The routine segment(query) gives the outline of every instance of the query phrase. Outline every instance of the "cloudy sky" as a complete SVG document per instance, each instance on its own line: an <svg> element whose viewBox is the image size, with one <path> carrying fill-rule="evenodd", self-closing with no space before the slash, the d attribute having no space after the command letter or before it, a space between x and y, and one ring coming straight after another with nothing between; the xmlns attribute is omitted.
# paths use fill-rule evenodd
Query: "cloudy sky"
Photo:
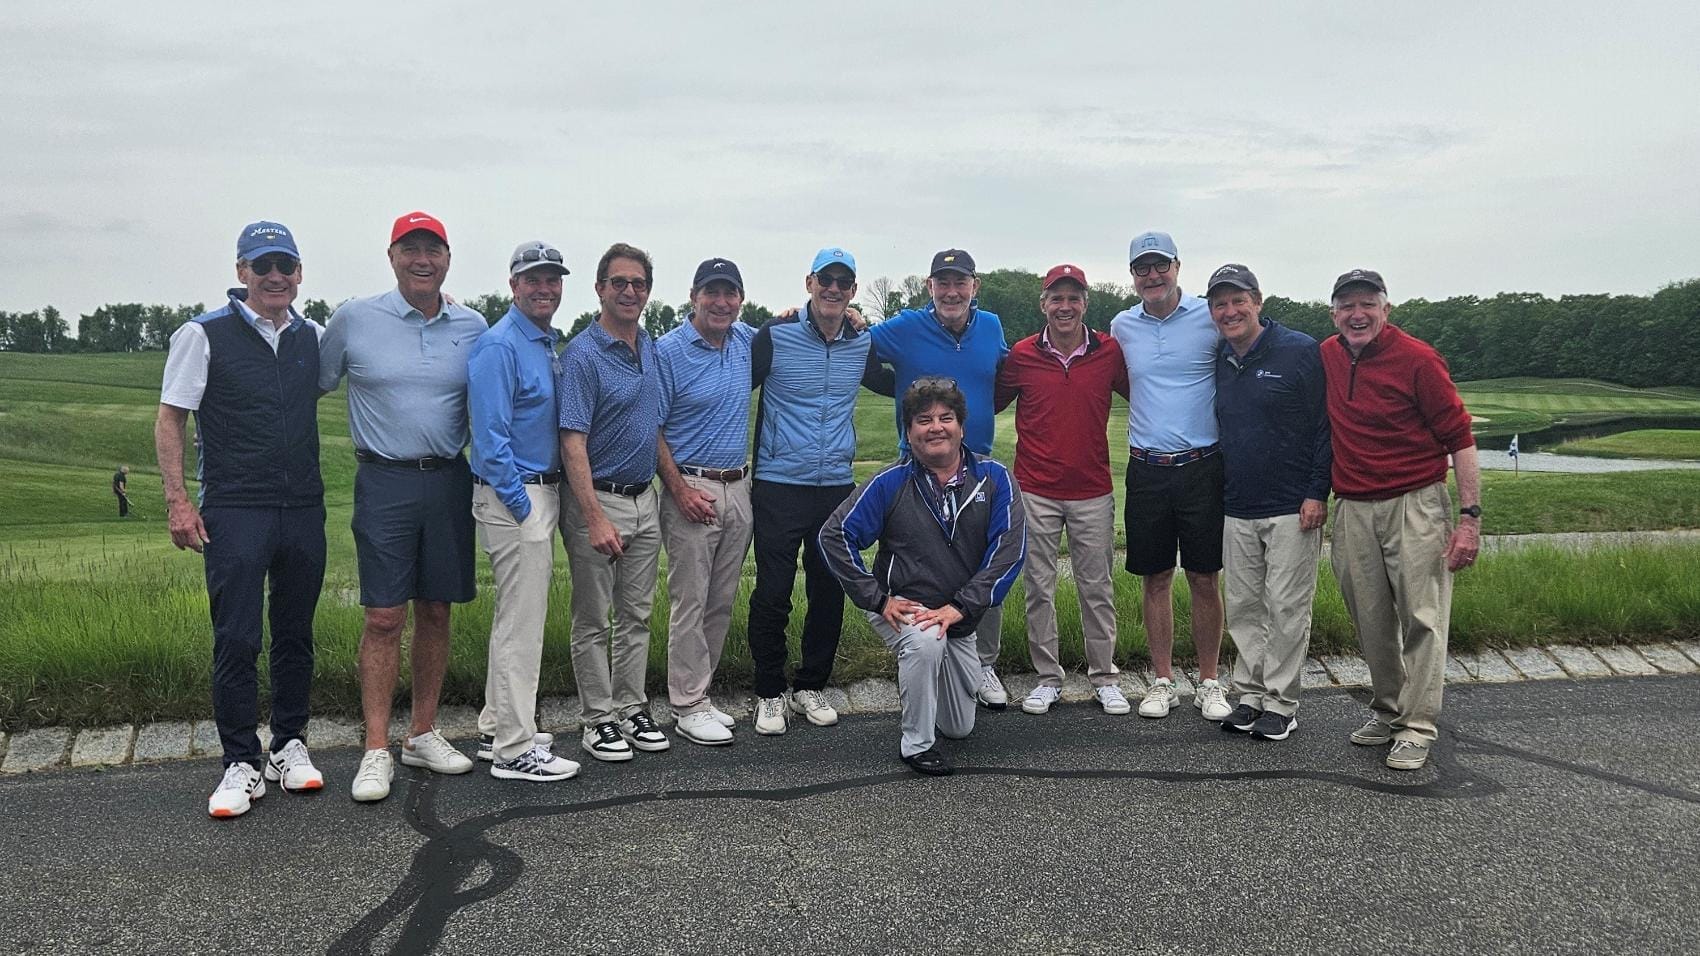
<svg viewBox="0 0 1700 956"><path fill-rule="evenodd" d="M1094 280L1126 281L1127 240L1146 228L1172 231L1193 284L1225 260L1250 263L1269 294L1321 299L1334 274L1356 265L1382 269L1395 299L1516 291L1645 293L1700 273L1700 11L1676 3L864 3L206 4L162 1L143 4L69 2L9 5L0 96L0 310L56 305L71 316L105 302L212 302L233 279L234 239L245 221L274 217L295 229L307 264L302 295L338 300L393 285L383 253L392 219L418 207L446 221L455 255L448 289L463 296L504 288L506 256L518 241L539 237L560 245L574 271L563 313L591 309L594 260L614 240L652 251L660 299L679 303L698 260L723 255L741 264L752 300L774 307L796 302L814 249L840 243L860 258L863 280L923 272L935 249L964 246L987 268L1079 263Z"/></svg>

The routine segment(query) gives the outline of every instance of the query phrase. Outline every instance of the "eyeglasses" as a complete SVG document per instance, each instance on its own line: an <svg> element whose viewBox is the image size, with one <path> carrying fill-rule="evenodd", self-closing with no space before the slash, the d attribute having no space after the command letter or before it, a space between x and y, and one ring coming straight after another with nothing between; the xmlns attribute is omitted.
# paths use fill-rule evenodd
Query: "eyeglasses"
<svg viewBox="0 0 1700 956"><path fill-rule="evenodd" d="M621 276L617 276L603 280L618 292L624 292L629 288L633 291L639 293L646 292L650 287L650 280L639 278L629 278Z"/></svg>
<svg viewBox="0 0 1700 956"><path fill-rule="evenodd" d="M534 262L545 261L562 265L563 259L562 255L558 250L551 248L533 248L525 250L511 261L510 266L517 265L523 262Z"/></svg>
<svg viewBox="0 0 1700 956"><path fill-rule="evenodd" d="M285 255L267 255L249 263L250 270L257 276L268 276L274 269L284 276L294 275L298 269L300 264L298 260Z"/></svg>
<svg viewBox="0 0 1700 956"><path fill-rule="evenodd" d="M854 276L841 273L833 274L817 272L814 277L818 285L824 290L830 290L835 286L841 290L849 291L857 284Z"/></svg>
<svg viewBox="0 0 1700 956"><path fill-rule="evenodd" d="M1142 265L1133 263L1132 268L1134 274L1141 277L1148 276L1154 270L1159 274L1167 274L1171 269L1174 261L1166 259L1158 262Z"/></svg>

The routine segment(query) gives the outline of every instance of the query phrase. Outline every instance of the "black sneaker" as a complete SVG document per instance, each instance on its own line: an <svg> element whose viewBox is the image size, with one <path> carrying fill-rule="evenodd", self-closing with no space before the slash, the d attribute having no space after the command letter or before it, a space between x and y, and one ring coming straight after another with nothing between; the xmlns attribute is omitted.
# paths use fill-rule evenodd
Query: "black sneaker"
<svg viewBox="0 0 1700 956"><path fill-rule="evenodd" d="M1297 727L1296 716L1289 716L1270 711L1264 711L1248 730L1254 738L1277 741L1286 739Z"/></svg>
<svg viewBox="0 0 1700 956"><path fill-rule="evenodd" d="M618 724L619 734L634 747L645 752L657 752L669 749L670 741L646 711L636 711Z"/></svg>
<svg viewBox="0 0 1700 956"><path fill-rule="evenodd" d="M1266 713L1245 703L1239 703L1229 715L1220 722L1220 728L1224 731L1250 732L1253 728L1254 723Z"/></svg>
<svg viewBox="0 0 1700 956"><path fill-rule="evenodd" d="M610 721L584 728L581 741L582 749L598 760L610 762L629 761L634 755L631 748L622 737L617 725Z"/></svg>

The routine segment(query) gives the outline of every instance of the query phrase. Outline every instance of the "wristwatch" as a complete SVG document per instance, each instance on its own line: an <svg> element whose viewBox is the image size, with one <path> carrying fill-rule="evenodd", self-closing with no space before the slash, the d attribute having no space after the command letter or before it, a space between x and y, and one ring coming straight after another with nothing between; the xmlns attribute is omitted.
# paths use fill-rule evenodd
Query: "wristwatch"
<svg viewBox="0 0 1700 956"><path fill-rule="evenodd" d="M1460 516L1472 517L1479 520L1482 516L1483 512L1480 505L1470 505L1459 508L1459 512Z"/></svg>

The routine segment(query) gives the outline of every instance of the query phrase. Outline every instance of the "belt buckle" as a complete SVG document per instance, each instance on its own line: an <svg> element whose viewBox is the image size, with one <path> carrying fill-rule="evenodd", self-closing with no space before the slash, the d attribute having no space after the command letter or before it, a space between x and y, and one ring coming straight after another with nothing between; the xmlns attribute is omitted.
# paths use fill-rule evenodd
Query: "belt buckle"
<svg viewBox="0 0 1700 956"><path fill-rule="evenodd" d="M1167 453L1162 453L1154 455L1148 455L1148 459L1152 464L1159 465L1169 465L1173 463L1173 459L1177 456Z"/></svg>

